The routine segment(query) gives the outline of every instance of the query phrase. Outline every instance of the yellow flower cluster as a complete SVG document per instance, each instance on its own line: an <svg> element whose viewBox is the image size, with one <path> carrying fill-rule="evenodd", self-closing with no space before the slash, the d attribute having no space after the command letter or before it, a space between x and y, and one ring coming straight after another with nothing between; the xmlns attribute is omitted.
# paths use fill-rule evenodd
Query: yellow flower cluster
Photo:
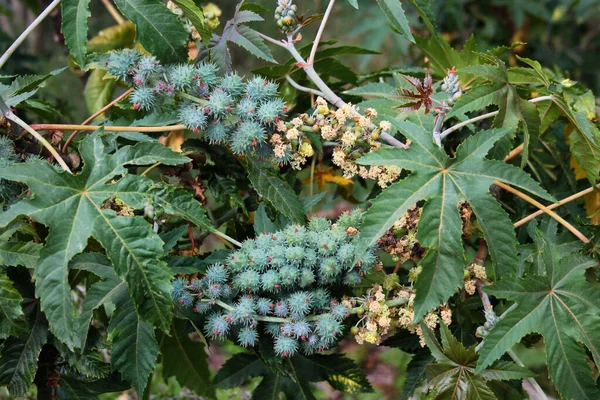
<svg viewBox="0 0 600 400"><path fill-rule="evenodd" d="M487 276L485 268L481 265L477 263L472 263L465 272L464 277L464 288L465 292L471 295L475 294L476 288L477 280L483 281L487 281Z"/></svg>
<svg viewBox="0 0 600 400"><path fill-rule="evenodd" d="M421 347L426 346L420 324L414 324L414 306L415 292L410 288L395 285L401 289L395 290L395 295L386 304L386 296L383 289L380 285L375 285L368 293L367 297L363 299L345 299L343 304L349 307L355 307L357 302L362 303L357 314L361 318L352 331L358 344L368 343L379 344L384 336L392 329L397 328L406 329L410 332L419 336ZM449 307L441 306L424 316L423 321L430 329L435 329L440 322L448 326L452 320L452 313ZM390 306L396 300L405 300L404 304L396 306Z"/></svg>

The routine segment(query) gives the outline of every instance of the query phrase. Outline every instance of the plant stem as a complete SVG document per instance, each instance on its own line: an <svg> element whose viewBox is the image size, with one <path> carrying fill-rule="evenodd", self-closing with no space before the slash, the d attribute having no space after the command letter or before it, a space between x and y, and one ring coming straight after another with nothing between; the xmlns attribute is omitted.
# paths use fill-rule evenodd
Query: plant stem
<svg viewBox="0 0 600 400"><path fill-rule="evenodd" d="M487 119L496 115L500 112L498 111L493 111L467 120L457 124L443 131L440 135L440 139L444 140L443 139L451 133L465 126L483 119ZM546 96L542 96L528 100L532 103L536 103L542 101L550 100L554 101L554 97L550 95Z"/></svg>
<svg viewBox="0 0 600 400"><path fill-rule="evenodd" d="M127 97L132 93L134 89L130 88L125 92L121 95L106 105L86 119L81 125L86 125L93 121L97 117L106 111L119 102ZM74 130L68 138L63 146L62 151L65 154L70 144L74 139L79 132L79 130Z"/></svg>
<svg viewBox="0 0 600 400"><path fill-rule="evenodd" d="M221 232L215 228L211 233L222 238L238 247L242 247L242 243L230 237L224 233Z"/></svg>
<svg viewBox="0 0 600 400"><path fill-rule="evenodd" d="M37 139L52 155L62 168L70 174L72 174L72 172L68 166L62 158L58 153L46 139L24 121L18 117L10 110L4 113L6 118L12 121L24 129Z"/></svg>
<svg viewBox="0 0 600 400"><path fill-rule="evenodd" d="M328 86L319 76L314 69L312 65L310 65L304 60L295 47L291 37L289 35L287 45L284 46L290 53L298 63L299 67L303 69L307 75L324 94L324 98L337 107L341 107L345 104L342 99L333 92Z"/></svg>
<svg viewBox="0 0 600 400"><path fill-rule="evenodd" d="M195 102L204 106L208 104L208 101L204 99L199 98L182 92L180 95L185 98Z"/></svg>
<svg viewBox="0 0 600 400"><path fill-rule="evenodd" d="M38 130L71 130L90 131L94 131L102 127L107 132L153 132L176 131L185 130L186 126L182 124L179 124L167 126L147 127L139 126L140 127L132 126L115 126L93 125L56 124L36 124L31 126Z"/></svg>
<svg viewBox="0 0 600 400"><path fill-rule="evenodd" d="M284 48L287 48L286 44L282 41L279 41L271 37L260 32L257 32L260 37L274 44Z"/></svg>
<svg viewBox="0 0 600 400"><path fill-rule="evenodd" d="M511 193L519 197L533 205L549 215L566 228L576 236L584 243L589 243L589 239L585 236L578 230L576 228L550 209L529 196L515 189L510 186L498 181L494 181L494 184Z"/></svg>
<svg viewBox="0 0 600 400"><path fill-rule="evenodd" d="M316 161L316 156L313 155L313 158L311 162L310 175L310 179L309 196L312 196L314 191L314 176Z"/></svg>
<svg viewBox="0 0 600 400"><path fill-rule="evenodd" d="M111 2L110 0L101 0L106 9L117 23L118 24L122 24L126 21L123 18Z"/></svg>
<svg viewBox="0 0 600 400"><path fill-rule="evenodd" d="M402 143L402 142L395 138L387 132L383 131L384 132L381 132L379 137L381 140L386 142L392 146L396 147L400 147L405 149L409 148L409 144Z"/></svg>
<svg viewBox="0 0 600 400"><path fill-rule="evenodd" d="M596 189L600 189L600 184L590 187L577 193L570 196L558 202L548 206L547 209L551 210L583 196L590 193L594 192ZM516 228L526 223L540 215L544 214L544 210L539 210L516 222L513 226Z"/></svg>
<svg viewBox="0 0 600 400"><path fill-rule="evenodd" d="M312 66L317 50L320 41L332 9L335 2L335 0L331 0L326 10L320 25L313 44L310 55L308 59L307 63Z"/></svg>
<svg viewBox="0 0 600 400"><path fill-rule="evenodd" d="M522 143L514 149L506 156L504 160L505 162L509 161L515 157L519 154L524 150L524 144Z"/></svg>
<svg viewBox="0 0 600 400"><path fill-rule="evenodd" d="M542 400L548 400L547 396L543 390L534 378L528 378L524 379L527 380L538 394ZM515 363L522 367L526 367L525 366L521 360L520 360L512 348L507 352L511 358L515 361Z"/></svg>
<svg viewBox="0 0 600 400"><path fill-rule="evenodd" d="M315 95L324 97L325 96L321 91L303 86L294 81L290 76L286 76L286 80L295 88L301 91L310 93Z"/></svg>
<svg viewBox="0 0 600 400"><path fill-rule="evenodd" d="M53 9L59 5L60 0L54 0L23 32L4 53L0 58L0 70L9 58L20 45L24 42L27 37L50 13Z"/></svg>

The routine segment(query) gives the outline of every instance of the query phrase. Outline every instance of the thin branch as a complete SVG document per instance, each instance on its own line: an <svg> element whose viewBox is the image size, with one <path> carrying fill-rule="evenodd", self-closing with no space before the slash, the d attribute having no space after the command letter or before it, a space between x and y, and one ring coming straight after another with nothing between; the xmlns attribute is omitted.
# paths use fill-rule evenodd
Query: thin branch
<svg viewBox="0 0 600 400"><path fill-rule="evenodd" d="M543 390L534 378L526 378L525 380L531 384L534 389L538 394L542 400L548 400L547 396ZM523 363L518 357L514 351L514 350L511 349L507 352L511 358L521 367L526 367Z"/></svg>
<svg viewBox="0 0 600 400"><path fill-rule="evenodd" d="M509 161L515 157L519 154L524 150L524 144L522 143L514 149L506 156L504 160L505 162Z"/></svg>
<svg viewBox="0 0 600 400"><path fill-rule="evenodd" d="M443 139L448 135L453 132L465 126L478 121L492 117L498 114L500 111L493 111L467 120L457 124L445 130L440 134L440 138ZM537 103L537 102L550 100L554 101L554 97L550 95L546 96L542 96L534 98L528 101L532 103Z"/></svg>
<svg viewBox="0 0 600 400"><path fill-rule="evenodd" d="M583 190L547 207L550 211L554 209L569 202L579 198L585 195L593 192L597 189L600 189L600 184L590 187L584 190ZM538 210L530 215L516 222L513 226L516 228L543 214L545 210Z"/></svg>
<svg viewBox="0 0 600 400"><path fill-rule="evenodd" d="M312 66L317 50L320 41L332 9L335 2L335 0L331 0L326 10L320 25L313 44L310 55L308 59L307 63Z"/></svg>
<svg viewBox="0 0 600 400"><path fill-rule="evenodd" d="M117 10L111 2L110 0L101 0L103 4L107 10L113 18L118 24L122 24L126 21L124 19Z"/></svg>
<svg viewBox="0 0 600 400"><path fill-rule="evenodd" d="M287 46L283 41L279 41L271 37L260 32L257 32L260 37L274 44L284 48L287 48Z"/></svg>
<svg viewBox="0 0 600 400"><path fill-rule="evenodd" d="M301 91L310 93L315 95L325 97L324 93L318 90L306 87L299 84L295 81L289 76L286 76L286 80L295 88Z"/></svg>
<svg viewBox="0 0 600 400"><path fill-rule="evenodd" d="M102 127L107 132L153 132L176 131L186 130L186 126L182 124L177 124L175 125L150 127L138 126L140 127L132 126L115 126L93 125L83 125L61 124L37 124L32 126L33 128L39 130L71 130L90 131L94 131Z"/></svg>
<svg viewBox="0 0 600 400"><path fill-rule="evenodd" d="M47 140L34 129L24 121L22 120L11 111L4 112L6 118L12 121L24 129L37 139L52 155L62 168L69 173L72 174L71 170L62 158L58 153Z"/></svg>
<svg viewBox="0 0 600 400"><path fill-rule="evenodd" d="M14 52L25 40L28 36L50 13L53 9L59 5L60 0L54 0L25 30L13 43L4 53L0 58L0 70L9 58Z"/></svg>
<svg viewBox="0 0 600 400"><path fill-rule="evenodd" d="M515 189L510 186L498 181L494 181L494 184L528 202L541 210L553 218L560 223L571 232L580 239L583 243L589 243L589 239L573 226L557 214L539 202L527 195Z"/></svg>
<svg viewBox="0 0 600 400"><path fill-rule="evenodd" d="M100 115L112 107L119 102L127 97L132 93L134 89L130 88L125 92L121 95L106 105L86 119L81 125L87 125ZM66 141L62 148L63 153L67 153L66 152L70 144L74 139L79 132L78 130L74 130L71 134Z"/></svg>
<svg viewBox="0 0 600 400"><path fill-rule="evenodd" d="M212 231L211 232L211 233L235 245L236 246L241 248L242 247L242 243L230 237L224 233L221 232L216 229Z"/></svg>
<svg viewBox="0 0 600 400"><path fill-rule="evenodd" d="M390 134L388 132L382 131L380 134L379 138L382 140L395 147L398 147L406 149L410 147L408 143L403 143L395 138Z"/></svg>

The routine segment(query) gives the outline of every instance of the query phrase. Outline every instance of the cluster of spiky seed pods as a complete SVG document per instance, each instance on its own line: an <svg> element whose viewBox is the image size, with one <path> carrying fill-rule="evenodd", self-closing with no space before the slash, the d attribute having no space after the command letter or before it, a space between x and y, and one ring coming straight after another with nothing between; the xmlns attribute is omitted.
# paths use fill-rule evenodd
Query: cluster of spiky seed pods
<svg viewBox="0 0 600 400"><path fill-rule="evenodd" d="M174 281L172 294L175 301L200 313L208 313L204 329L211 338L235 337L241 346L247 347L257 343L260 335L266 334L273 338L275 352L282 356L291 356L299 351L309 354L331 348L342 335L344 319L352 312L337 296L348 292L349 288L360 283L363 275L369 272L377 260L373 250L366 253L359 262L355 263L358 230L362 217L362 211L354 211L343 214L334 225L324 218L311 218L307 228L299 225L291 225L279 232L259 234L255 239L246 240L240 249L232 253L227 264L215 264L209 267L203 276L194 278L181 277Z"/></svg>

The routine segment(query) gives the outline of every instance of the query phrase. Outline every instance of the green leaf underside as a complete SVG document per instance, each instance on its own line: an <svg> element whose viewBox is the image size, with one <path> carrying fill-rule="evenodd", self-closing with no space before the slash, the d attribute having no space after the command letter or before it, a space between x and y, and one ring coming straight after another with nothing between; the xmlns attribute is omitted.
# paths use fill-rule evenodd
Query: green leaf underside
<svg viewBox="0 0 600 400"><path fill-rule="evenodd" d="M170 337L164 336L161 344L162 364L163 368L162 372L165 382L169 377L174 376L181 385L186 387L198 395L214 398L215 392L210 380L210 373L208 369L207 358L203 343L192 341L183 331L184 326L183 321L175 320L173 325Z"/></svg>
<svg viewBox="0 0 600 400"><path fill-rule="evenodd" d="M113 343L111 357L111 367L119 371L125 380L130 382L140 396L145 390L148 378L154 369L159 350L156 340L153 326L140 318L134 309L134 303L127 297L126 300L117 304L117 308L112 316L108 326L109 336Z"/></svg>
<svg viewBox="0 0 600 400"><path fill-rule="evenodd" d="M88 37L87 39L88 29L87 21L91 15L89 8L90 0L63 0L61 5L62 7L62 32L65 38L66 43L78 64L82 69L85 65L86 56Z"/></svg>
<svg viewBox="0 0 600 400"><path fill-rule="evenodd" d="M170 273L165 263L159 260L163 255L163 243L147 221L140 217L118 216L113 210L103 209L103 202L110 197L119 197L135 206L153 202L155 196L176 209L182 198L161 184L152 185L150 179L128 175L125 165L146 165L158 162L168 165L180 164L189 160L157 143L140 143L134 146L125 146L112 155L108 155L98 132L82 141L80 150L84 164L82 172L77 175L69 175L55 170L50 164L40 161L16 164L0 171L1 178L19 181L28 185L34 195L14 205L0 215L0 226L4 226L19 216L24 215L50 228L45 247L41 251L35 272L36 294L41 300L41 306L49 321L53 333L69 345L73 346L73 307L68 279L68 262L77 254L83 251L91 235L101 243L112 262L118 276L129 283L128 287L141 317L165 330L170 327L170 310L173 304L170 295ZM116 176L124 176L116 183L108 182Z"/></svg>
<svg viewBox="0 0 600 400"><path fill-rule="evenodd" d="M288 183L284 181L279 177L271 164L265 161L261 161L251 157L247 157L247 166L250 180L254 188L258 194L266 199L279 211L287 217L294 223L304 224L305 216L302 205L297 195Z"/></svg>
<svg viewBox="0 0 600 400"><path fill-rule="evenodd" d="M393 27L397 29L405 38L414 43L414 38L411 32L405 13L399 0L377 0L377 2L384 13L388 18Z"/></svg>
<svg viewBox="0 0 600 400"><path fill-rule="evenodd" d="M27 329L27 325L25 322L23 313L21 307L22 296L14 287L12 282L4 272L0 268L0 339L5 339L10 336L19 336L19 334Z"/></svg>
<svg viewBox="0 0 600 400"><path fill-rule="evenodd" d="M20 396L25 394L31 385L38 368L38 357L43 346L46 342L48 335L48 328L47 323L43 315L38 312L31 328L27 335L19 338L11 337L4 342L0 352L0 385L7 385L10 395L15 396Z"/></svg>
<svg viewBox="0 0 600 400"><path fill-rule="evenodd" d="M585 352L580 343L588 349L597 366L600 362L600 290L587 282L584 276L585 269L595 266L595 261L578 254L572 254L567 257L558 257L558 250L552 240L547 240L544 247L539 249L542 254L544 275L530 275L524 278L512 277L496 282L491 286L484 288L486 292L496 297L516 301L518 306L497 323L485 339L477 369L482 370L505 353L526 334L536 332L544 336L546 347L547 363L550 375L556 387L564 398L589 399L598 399L600 394L595 384Z"/></svg>
<svg viewBox="0 0 600 400"><path fill-rule="evenodd" d="M173 13L167 9L165 5L161 1L155 0L115 0L115 3L121 12L136 25L137 39L144 47L147 51L158 58L159 60L171 63L185 61L187 58L187 52L186 45L188 37L188 33Z"/></svg>
<svg viewBox="0 0 600 400"><path fill-rule="evenodd" d="M397 129L412 142L410 149L382 149L360 158L357 163L365 165L392 165L413 171L410 176L391 185L372 201L360 230L362 239L357 249L357 259L372 245L413 205L419 201L426 200L418 227L417 238L421 244L429 249L426 255L420 263L423 269L416 283L415 316L416 322L433 308L445 302L462 285L464 265L467 265L462 245L462 225L458 209L459 201L463 200L469 203L483 232L492 260L496 267L496 277L503 277L515 273L518 265L516 250L517 242L512 224L506 213L489 193L489 187L497 180L524 190L549 201L555 200L528 175L519 169L499 161L484 160L486 155L496 142L510 133L510 129L504 128L480 132L463 142L459 147L455 158L451 158L433 143L430 133L422 127L406 121L392 120Z"/></svg>
<svg viewBox="0 0 600 400"><path fill-rule="evenodd" d="M207 46L212 34L211 30L206 23L204 15L202 11L196 4L193 0L173 0L173 4L174 3L183 10L184 14L186 15L193 25L197 30L201 37L203 42Z"/></svg>

